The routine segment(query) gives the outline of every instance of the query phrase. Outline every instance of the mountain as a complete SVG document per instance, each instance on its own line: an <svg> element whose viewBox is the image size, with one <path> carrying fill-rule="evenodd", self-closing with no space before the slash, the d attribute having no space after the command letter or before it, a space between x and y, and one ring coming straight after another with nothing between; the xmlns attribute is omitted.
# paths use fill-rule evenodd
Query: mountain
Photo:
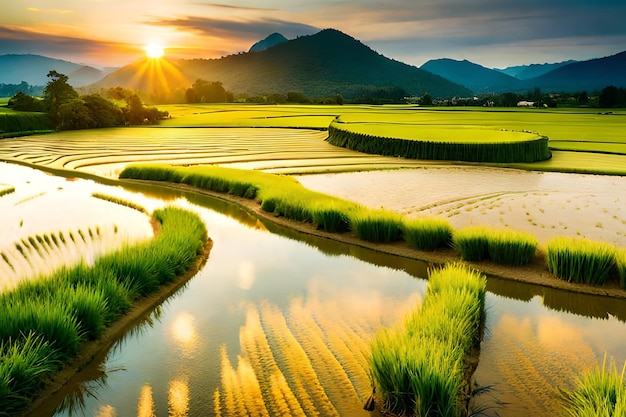
<svg viewBox="0 0 626 417"><path fill-rule="evenodd" d="M574 60L562 61L564 62L554 63L535 64L527 65L513 66L502 69L493 68L496 70L521 80L529 79L537 77L547 73L562 66L577 62L579 62Z"/></svg>
<svg viewBox="0 0 626 417"><path fill-rule="evenodd" d="M282 34L278 33L274 33L256 43L249 48L249 52L259 52L284 42L289 41Z"/></svg>
<svg viewBox="0 0 626 417"><path fill-rule="evenodd" d="M482 66L466 60L461 61L445 58L441 59L431 60L422 65L420 68L440 76L471 89L474 93L497 92L507 91L518 88L519 80L511 76L496 70L486 68Z"/></svg>
<svg viewBox="0 0 626 417"><path fill-rule="evenodd" d="M31 85L46 85L49 80L47 76L49 71L54 70L68 76L68 81L73 87L78 87L93 83L102 78L106 72L95 68L71 62L47 57L39 55L25 54L21 55L17 54L10 54L6 55L0 55L0 83L9 84L18 84L23 81Z"/></svg>
<svg viewBox="0 0 626 417"><path fill-rule="evenodd" d="M530 85L539 87L546 92L562 92L593 91L600 90L607 86L612 85L618 87L626 87L626 51L614 55L585 61L576 62L562 66L541 76L525 81Z"/></svg>
<svg viewBox="0 0 626 417"><path fill-rule="evenodd" d="M201 78L208 81L221 81L226 89L236 94L245 93L254 95L273 93L299 92L311 97L325 97L340 94L349 99L365 92L396 87L404 90L407 95L422 95L427 92L433 97L470 96L471 92L466 88L424 70L385 57L353 38L337 30L325 29L313 35L299 37L279 44L259 52L237 54L215 59L179 60L168 64L180 71L180 79L187 79L187 88L197 79ZM150 91L159 91L159 86L149 81L144 70L142 77L141 66L133 64L113 73L96 83L93 87L110 87L118 85L130 88L140 84Z"/></svg>

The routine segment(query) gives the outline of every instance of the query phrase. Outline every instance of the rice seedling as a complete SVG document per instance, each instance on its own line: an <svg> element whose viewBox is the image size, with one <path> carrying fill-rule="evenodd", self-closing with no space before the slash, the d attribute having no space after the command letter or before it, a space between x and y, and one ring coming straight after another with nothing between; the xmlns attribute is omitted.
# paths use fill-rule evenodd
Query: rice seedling
<svg viewBox="0 0 626 417"><path fill-rule="evenodd" d="M377 333L371 344L371 353L369 358L370 378L384 409L398 415L433 416L445 416L456 417L467 414L467 402L470 389L465 372L468 358L473 348L479 344L484 320L484 303L486 288L486 280L484 276L461 264L449 264L441 268L431 270L425 299L421 307L408 315L403 322L391 329L384 329Z"/></svg>
<svg viewBox="0 0 626 417"><path fill-rule="evenodd" d="M455 231L453 237L453 246L461 255L462 259L469 261L480 261L489 259L499 264L515 266L522 266L528 264L535 255L538 243L535 237L529 233L507 229L500 229L483 226L471 226Z"/></svg>
<svg viewBox="0 0 626 417"><path fill-rule="evenodd" d="M496 229L492 229L488 237L488 254L490 259L499 264L515 266L522 266L528 264L534 258L538 244L537 239L532 234L524 232L507 229L500 230Z"/></svg>
<svg viewBox="0 0 626 417"><path fill-rule="evenodd" d="M3 252L0 255L6 264L13 270L14 270L14 268L7 255Z"/></svg>
<svg viewBox="0 0 626 417"><path fill-rule="evenodd" d="M144 207L139 204L132 201L117 197L97 192L92 193L92 197L96 198L133 209L142 213L148 214L148 211Z"/></svg>
<svg viewBox="0 0 626 417"><path fill-rule="evenodd" d="M370 210L362 209L351 214L350 219L351 228L361 240L377 243L389 243L399 240L401 236L402 226L402 218L398 213L385 210Z"/></svg>
<svg viewBox="0 0 626 417"><path fill-rule="evenodd" d="M323 204L319 203L311 208L313 223L317 225L319 229L320 229L333 233L347 232L350 228L350 219L347 213L348 209L337 204Z"/></svg>
<svg viewBox="0 0 626 417"><path fill-rule="evenodd" d="M481 261L487 259L489 254L488 249L488 239L489 229L485 226L468 226L454 231L452 239L452 246L461 256L463 260L470 261Z"/></svg>
<svg viewBox="0 0 626 417"><path fill-rule="evenodd" d="M31 332L26 334L22 340L6 340L0 342L0 391L1 414L7 416L16 415L26 407L33 392L39 387L41 380L56 370L60 366L60 362L55 359L54 350L49 342Z"/></svg>
<svg viewBox="0 0 626 417"><path fill-rule="evenodd" d="M14 192L15 192L15 187L7 187L9 188L0 189L0 197L10 194Z"/></svg>
<svg viewBox="0 0 626 417"><path fill-rule="evenodd" d="M616 250L615 246L582 238L566 237L559 236L552 239L547 243L547 266L549 271L558 278L575 283L584 283L592 285L603 285L607 280L611 270L616 265Z"/></svg>
<svg viewBox="0 0 626 417"><path fill-rule="evenodd" d="M566 414L573 417L616 417L626 415L626 361L620 373L613 361L610 369L607 365L606 354L602 365L586 372L577 379L575 389L560 389Z"/></svg>
<svg viewBox="0 0 626 417"><path fill-rule="evenodd" d="M451 245L452 235L453 230L451 225L446 219L440 218L418 218L416 219L406 220L403 225L402 232L403 237L409 247L421 250L433 251L438 248L447 247Z"/></svg>
<svg viewBox="0 0 626 417"><path fill-rule="evenodd" d="M203 250L207 237L206 229L201 219L193 213L181 209L168 207L154 212L155 220L161 224L161 232L151 241L125 247L115 252L99 257L91 268L82 263L70 268L62 268L49 276L22 282L13 290L0 294L0 392L7 395L0 395L0 410L21 409L40 385L42 378L58 367L60 363L74 356L86 340L94 339L101 335L106 325L116 319L127 310L135 299L157 289L160 284L169 282L192 265ZM23 351L27 353L29 371L32 379L27 384L16 386L13 381L21 381L21 377L15 372L21 365ZM31 345L32 349L20 349Z"/></svg>
<svg viewBox="0 0 626 417"><path fill-rule="evenodd" d="M548 138L522 132L512 132L490 131L483 129L471 132L476 137L468 139L469 129L454 129L439 125L425 134L423 125L391 125L383 123L377 124L346 123L341 120L335 120L330 124L328 141L334 145L366 153L415 159L506 163L517 162L529 163L548 159L552 156L548 146ZM396 137L383 137L378 134L387 134L391 128L397 135ZM431 140L419 140L420 135L439 137Z"/></svg>
<svg viewBox="0 0 626 417"><path fill-rule="evenodd" d="M620 248L616 253L616 265L620 282L620 286L626 290L626 248Z"/></svg>

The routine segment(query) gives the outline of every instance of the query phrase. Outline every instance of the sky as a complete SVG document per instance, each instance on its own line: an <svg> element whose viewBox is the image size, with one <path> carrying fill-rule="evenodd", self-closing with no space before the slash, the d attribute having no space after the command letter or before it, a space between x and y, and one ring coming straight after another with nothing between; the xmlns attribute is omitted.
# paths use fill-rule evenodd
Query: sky
<svg viewBox="0 0 626 417"><path fill-rule="evenodd" d="M0 55L32 53L97 66L122 66L142 58L146 44L159 44L165 47L167 58L215 58L247 51L252 44L276 31L289 38L313 34L324 28L339 29L387 57L419 67L429 59L448 58L460 60L466 59L489 68L502 68L516 65L559 62L570 59L584 60L611 55L626 50L626 0L364 0L358 1L332 0L305 1L295 0L237 0L231 1L173 0L9 0L3 2L0 15Z"/></svg>

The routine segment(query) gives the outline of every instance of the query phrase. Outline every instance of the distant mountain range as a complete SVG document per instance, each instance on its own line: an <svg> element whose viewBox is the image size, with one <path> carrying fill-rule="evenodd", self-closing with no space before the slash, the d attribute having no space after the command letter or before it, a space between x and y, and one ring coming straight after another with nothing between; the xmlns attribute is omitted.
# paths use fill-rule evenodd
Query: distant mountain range
<svg viewBox="0 0 626 417"><path fill-rule="evenodd" d="M521 80L531 79L542 75L560 67L569 64L577 62L576 60L569 60L564 62L554 63L535 64L527 65L513 66L502 69L494 68L496 70Z"/></svg>
<svg viewBox="0 0 626 417"><path fill-rule="evenodd" d="M597 91L609 85L620 87L626 87L626 51L612 56L584 61L571 61L555 64L536 65L512 67L503 70L489 69L468 61L458 61L450 59L441 59L428 61L420 68L441 76L469 88L475 93L492 92L496 93L509 92L524 92L538 87L544 92L566 92ZM517 74L515 77L509 74Z"/></svg>
<svg viewBox="0 0 626 417"><path fill-rule="evenodd" d="M7 84L18 84L24 81L31 85L45 85L49 80L46 76L51 69L68 76L68 82L75 87L79 87L96 82L107 74L117 69L115 68L108 68L100 69L67 61L51 58L39 55L25 54L21 55L17 54L11 54L7 55L0 55L0 83Z"/></svg>
<svg viewBox="0 0 626 417"><path fill-rule="evenodd" d="M280 34L275 33L254 44L248 52L214 59L168 60L140 60L118 69L101 69L36 55L0 55L0 83L15 84L25 81L32 85L45 85L48 81L46 74L52 69L68 75L71 85L98 88L119 86L151 92L170 91L186 89L199 78L209 81L221 81L226 89L236 94L246 93L252 95L295 92L318 98L340 94L349 99L378 90L399 89L412 96L420 96L427 92L434 97L466 97L487 92L526 92L538 87L544 92L561 92L596 91L610 85L626 88L626 52L607 57L583 61L569 61L552 64L537 64L497 69L490 69L466 60L439 59L429 61L419 68L386 57L346 34L334 29L325 29L315 34L288 40Z"/></svg>

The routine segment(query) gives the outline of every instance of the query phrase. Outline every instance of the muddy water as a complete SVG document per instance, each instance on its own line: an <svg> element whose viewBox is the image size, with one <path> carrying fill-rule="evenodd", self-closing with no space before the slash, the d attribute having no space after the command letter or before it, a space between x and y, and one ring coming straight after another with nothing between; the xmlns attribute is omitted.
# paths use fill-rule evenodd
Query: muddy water
<svg viewBox="0 0 626 417"><path fill-rule="evenodd" d="M411 169L300 176L299 181L308 188L354 201L369 207L393 210L411 217L428 215L447 218L455 228L485 224L497 227L528 231L533 234L543 243L557 235L585 237L626 247L626 177L525 171L484 167L425 167L421 169Z"/></svg>
<svg viewBox="0 0 626 417"><path fill-rule="evenodd" d="M264 223L227 203L194 195L137 186L127 190L139 203L157 206L165 201L194 209L203 217L214 244L208 263L178 293L148 315L56 396L32 414L38 416L241 416L254 409L260 415L367 416L361 405L370 393L366 361L369 339L378 329L392 324L418 305L425 291L426 265L291 232ZM477 398L475 406L486 408L485 416L556 415L559 409L555 387L568 386L577 373L601 360L605 353L622 363L626 358L626 302L579 295L490 278L487 299L487 329L475 378L479 386L493 386L489 392Z"/></svg>

